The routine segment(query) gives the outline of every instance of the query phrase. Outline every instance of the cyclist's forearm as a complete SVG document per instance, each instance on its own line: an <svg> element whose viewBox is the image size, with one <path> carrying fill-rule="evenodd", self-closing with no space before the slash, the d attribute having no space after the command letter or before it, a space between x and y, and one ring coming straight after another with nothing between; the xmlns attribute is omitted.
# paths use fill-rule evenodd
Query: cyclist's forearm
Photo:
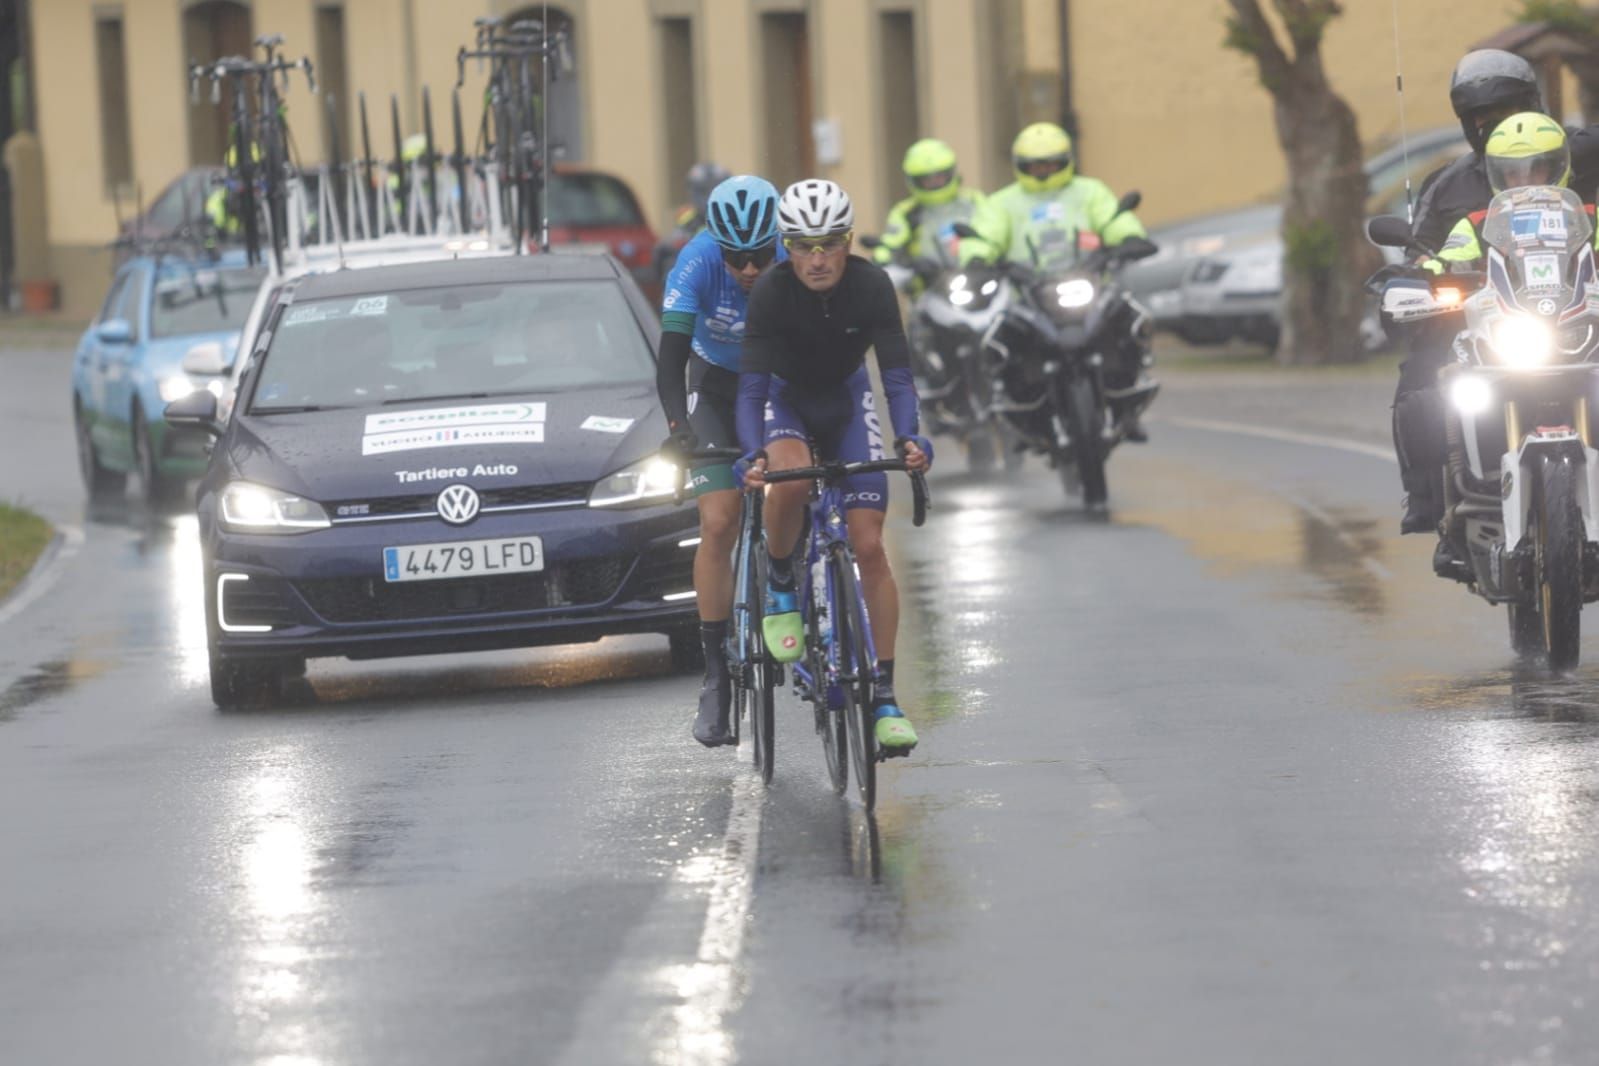
<svg viewBox="0 0 1599 1066"><path fill-rule="evenodd" d="M688 335L668 329L662 333L658 364L657 385L659 397L670 428L674 432L687 425L688 418L685 376L691 354L691 341Z"/></svg>
<svg viewBox="0 0 1599 1066"><path fill-rule="evenodd" d="M920 435L918 399L911 370L907 367L879 368L887 399L893 439Z"/></svg>
<svg viewBox="0 0 1599 1066"><path fill-rule="evenodd" d="M770 386L771 374L758 372L740 373L736 419L736 428L741 448L747 453L752 453L761 449L764 445L765 412Z"/></svg>

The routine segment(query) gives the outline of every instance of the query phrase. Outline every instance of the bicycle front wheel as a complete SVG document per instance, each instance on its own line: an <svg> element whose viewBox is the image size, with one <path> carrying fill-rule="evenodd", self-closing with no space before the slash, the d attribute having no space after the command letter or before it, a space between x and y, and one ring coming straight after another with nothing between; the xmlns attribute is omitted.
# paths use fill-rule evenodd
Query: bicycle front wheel
<svg viewBox="0 0 1599 1066"><path fill-rule="evenodd" d="M858 794L865 809L871 812L875 808L877 752L871 698L875 665L868 652L868 640L862 596L852 556L841 548L835 551L831 563L837 616L834 621L834 631L840 652L840 685L843 697L842 717L848 736L848 744L855 773Z"/></svg>

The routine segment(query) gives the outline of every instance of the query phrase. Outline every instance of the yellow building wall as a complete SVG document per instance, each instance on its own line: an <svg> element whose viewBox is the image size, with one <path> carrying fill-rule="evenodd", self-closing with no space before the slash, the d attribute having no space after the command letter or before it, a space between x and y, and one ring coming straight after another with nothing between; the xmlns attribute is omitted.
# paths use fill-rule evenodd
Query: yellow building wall
<svg viewBox="0 0 1599 1066"><path fill-rule="evenodd" d="M1252 59L1221 47L1228 5L1221 0L1116 0L1074 0L1071 6L1073 88L1082 137L1081 153L1085 170L1119 190L1137 187L1145 194L1140 216L1150 222L1183 217L1267 198L1282 187L1286 171L1276 135L1269 94L1259 84ZM1413 132L1456 124L1446 96L1450 72L1465 50L1509 21L1507 0L1403 0L1398 4L1409 130ZM1345 4L1346 14L1330 26L1323 53L1332 83L1356 111L1362 140L1369 145L1398 137L1399 121L1395 87L1393 8L1389 2L1364 0Z"/></svg>

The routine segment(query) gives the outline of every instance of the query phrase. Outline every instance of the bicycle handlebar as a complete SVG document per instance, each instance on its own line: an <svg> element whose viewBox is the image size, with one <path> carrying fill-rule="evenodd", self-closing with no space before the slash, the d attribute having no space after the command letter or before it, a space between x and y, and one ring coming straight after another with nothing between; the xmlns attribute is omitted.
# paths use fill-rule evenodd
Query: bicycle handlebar
<svg viewBox="0 0 1599 1066"><path fill-rule="evenodd" d="M835 484L854 474L861 473L902 471L907 473L911 480L913 495L913 525L920 528L925 522L927 513L930 508L930 496L923 473L908 470L905 460L896 458L849 463L833 460L812 466L774 471L768 470L763 475L763 481L768 484L806 480L819 480L829 484Z"/></svg>

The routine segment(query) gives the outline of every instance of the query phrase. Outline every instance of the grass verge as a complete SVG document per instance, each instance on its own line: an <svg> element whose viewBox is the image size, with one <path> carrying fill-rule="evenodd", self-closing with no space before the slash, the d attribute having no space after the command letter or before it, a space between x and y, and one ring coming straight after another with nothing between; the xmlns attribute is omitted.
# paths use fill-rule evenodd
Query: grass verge
<svg viewBox="0 0 1599 1066"><path fill-rule="evenodd" d="M0 599L4 598L29 572L54 535L51 525L32 513L14 506L0 502Z"/></svg>

